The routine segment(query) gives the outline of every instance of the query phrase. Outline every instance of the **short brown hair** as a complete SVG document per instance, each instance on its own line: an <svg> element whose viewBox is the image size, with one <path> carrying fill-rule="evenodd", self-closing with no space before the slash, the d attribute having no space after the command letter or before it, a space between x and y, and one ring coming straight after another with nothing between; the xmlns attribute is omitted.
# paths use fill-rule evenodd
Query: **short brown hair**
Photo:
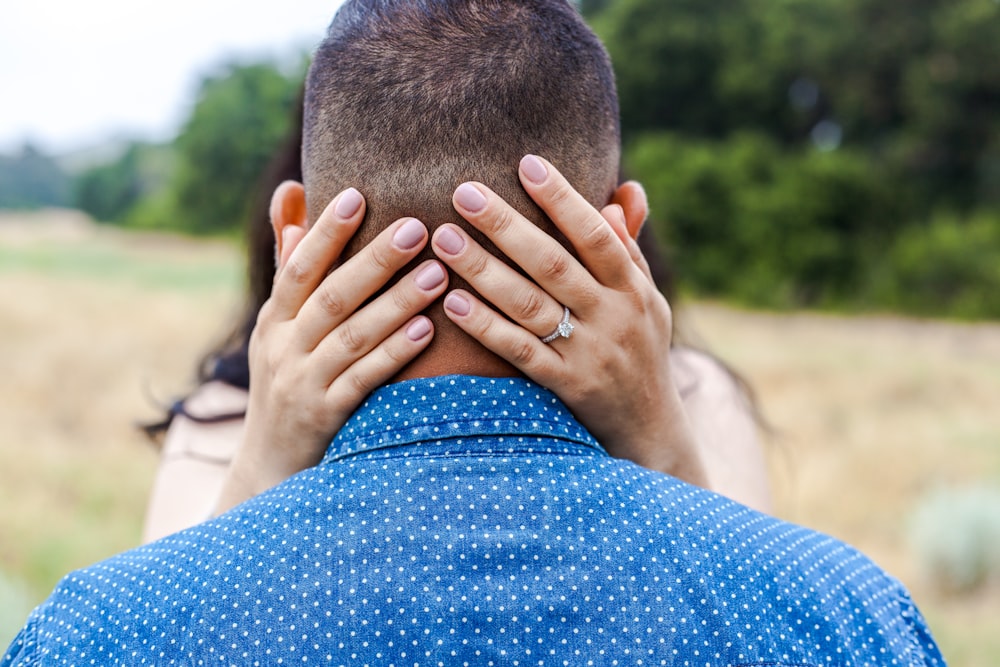
<svg viewBox="0 0 1000 667"><path fill-rule="evenodd" d="M606 205L616 185L620 155L620 133L617 98L611 66L603 46L568 0L347 0L335 17L308 73L304 113L303 170L310 218L314 220L333 196L345 187L356 187L368 198L368 217L349 254L399 217L416 216L432 229L445 221L466 225L450 205L453 190L465 180L480 180L542 227L553 229L520 186L516 169L522 155L533 152L550 159L594 206Z"/></svg>

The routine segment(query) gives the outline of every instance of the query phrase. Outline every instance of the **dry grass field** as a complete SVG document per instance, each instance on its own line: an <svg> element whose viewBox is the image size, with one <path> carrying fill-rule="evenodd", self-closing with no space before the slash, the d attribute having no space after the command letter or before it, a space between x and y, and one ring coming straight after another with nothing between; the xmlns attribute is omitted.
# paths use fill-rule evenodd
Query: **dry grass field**
<svg viewBox="0 0 1000 667"><path fill-rule="evenodd" d="M134 424L159 417L158 405L191 387L195 359L223 332L239 301L240 257L232 246L97 228L70 212L0 217L0 642L5 645L28 611L68 571L135 545L158 455ZM769 445L780 516L843 538L870 554L911 588L953 666L1000 665L1000 592L995 585L961 597L939 593L925 581L907 541L907 527L915 502L938 486L1000 485L1000 326L923 322L887 317L839 317L809 314L780 315L743 312L712 304L693 304L680 314L710 348L736 366L753 384L775 432Z"/></svg>

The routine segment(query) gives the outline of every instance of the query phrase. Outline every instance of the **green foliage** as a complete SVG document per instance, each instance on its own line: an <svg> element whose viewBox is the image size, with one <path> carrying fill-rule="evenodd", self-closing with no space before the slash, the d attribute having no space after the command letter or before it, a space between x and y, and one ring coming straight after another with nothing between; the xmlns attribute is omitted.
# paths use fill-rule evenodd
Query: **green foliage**
<svg viewBox="0 0 1000 667"><path fill-rule="evenodd" d="M163 190L171 172L172 156L169 148L139 143L130 143L118 160L89 168L77 176L74 185L74 205L98 220L103 222L122 223L139 203Z"/></svg>
<svg viewBox="0 0 1000 667"><path fill-rule="evenodd" d="M903 4L872 0L723 0L712 4L690 0L623 0L592 5L589 16L612 56L618 79L628 172L647 185L682 278L697 291L772 307L811 306L904 308L908 312L995 317L995 231L1000 209L1000 69L985 64L1000 61L1000 5L994 0L915 0ZM929 221L929 211L942 211L942 218Z"/></svg>
<svg viewBox="0 0 1000 667"><path fill-rule="evenodd" d="M242 227L259 178L280 142L285 138L303 74L301 66L286 74L275 62L231 64L204 80L190 116L176 140L167 146L131 142L116 160L86 169L74 180L74 204L98 220L143 229L166 229L201 234L233 233Z"/></svg>
<svg viewBox="0 0 1000 667"><path fill-rule="evenodd" d="M714 135L722 131L725 109L711 93L723 64L727 19L738 0L720 0L710 3L693 0L654 1L644 0L621 0L610 4L593 21L596 30L604 39L615 66L624 128L627 136L639 131L652 128L669 128L693 133Z"/></svg>
<svg viewBox="0 0 1000 667"><path fill-rule="evenodd" d="M253 199L254 188L275 149L288 132L291 113L302 79L301 71L288 77L271 63L230 65L219 74L205 79L190 117L176 141L177 168L171 186L174 206L174 225L195 233L213 233L240 225L246 217L249 204Z"/></svg>
<svg viewBox="0 0 1000 667"><path fill-rule="evenodd" d="M592 16L598 13L611 3L611 0L576 0L582 14L587 17Z"/></svg>
<svg viewBox="0 0 1000 667"><path fill-rule="evenodd" d="M49 206L66 206L69 202L70 179L54 160L27 143L18 155L12 156L0 155L0 209L31 209Z"/></svg>
<svg viewBox="0 0 1000 667"><path fill-rule="evenodd" d="M948 214L935 217L928 225L908 228L900 234L879 268L875 286L875 302L920 315L950 314L958 317L1000 319L1000 214L983 212L964 218Z"/></svg>
<svg viewBox="0 0 1000 667"><path fill-rule="evenodd" d="M627 169L645 184L661 239L667 242L679 271L703 292L714 295L730 295L749 303L777 307L826 305L852 299L864 283L869 258L888 245L898 215L892 186L877 174L877 168L862 156L845 150L825 154L814 150L787 152L763 135L739 134L724 142L686 141L676 135L662 133L640 137L627 155Z"/></svg>

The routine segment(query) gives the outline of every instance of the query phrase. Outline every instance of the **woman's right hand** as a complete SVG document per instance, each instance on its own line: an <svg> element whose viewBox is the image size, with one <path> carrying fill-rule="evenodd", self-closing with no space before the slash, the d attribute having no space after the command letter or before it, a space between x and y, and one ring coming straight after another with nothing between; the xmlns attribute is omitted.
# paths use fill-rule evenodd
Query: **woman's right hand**
<svg viewBox="0 0 1000 667"><path fill-rule="evenodd" d="M249 356L251 379L244 442L230 466L215 513L221 513L320 461L324 450L315 443L328 441L372 390L389 380L428 345L434 334L431 320L419 314L445 291L448 274L437 260L424 262L373 301L363 304L421 251L429 238L424 224L410 217L395 222L360 252L330 272L365 215L365 201L353 187L339 194L309 230L299 225L284 226L278 235L278 267L271 296L262 308L250 340ZM302 188L300 184L287 182L280 188Z"/></svg>

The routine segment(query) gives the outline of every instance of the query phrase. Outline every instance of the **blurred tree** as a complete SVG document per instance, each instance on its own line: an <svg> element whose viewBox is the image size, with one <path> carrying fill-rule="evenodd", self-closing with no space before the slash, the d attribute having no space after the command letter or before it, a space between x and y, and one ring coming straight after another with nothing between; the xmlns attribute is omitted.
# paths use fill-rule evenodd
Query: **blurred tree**
<svg viewBox="0 0 1000 667"><path fill-rule="evenodd" d="M618 0L593 17L593 25L604 40L615 67L621 108L623 132L626 138L646 129L669 128L699 135L719 136L725 132L723 121L726 112L712 94L722 67L725 50L724 37L738 20L744 0L720 0L710 3L694 0Z"/></svg>
<svg viewBox="0 0 1000 667"><path fill-rule="evenodd" d="M219 74L205 79L190 117L176 141L177 165L171 189L177 225L195 233L208 233L231 229L243 221L260 175L276 147L288 132L290 115L303 78L302 70L286 75L274 64L259 63L246 65L230 64Z"/></svg>
<svg viewBox="0 0 1000 667"><path fill-rule="evenodd" d="M581 12L585 17L592 17L598 13L611 3L611 0L577 0L577 4L579 5Z"/></svg>
<svg viewBox="0 0 1000 667"><path fill-rule="evenodd" d="M965 318L983 318L1000 319L1000 217L978 212L965 219L950 215L937 216L927 225L909 227L900 234L882 263L872 285L878 302L898 309L922 315L939 315L943 313Z"/></svg>
<svg viewBox="0 0 1000 667"><path fill-rule="evenodd" d="M29 209L50 206L65 206L69 204L70 194L70 179L53 158L45 154L30 143L25 144L18 155L10 156L0 155L0 209Z"/></svg>
<svg viewBox="0 0 1000 667"><path fill-rule="evenodd" d="M109 163L97 165L83 171L75 178L73 202L76 206L101 222L125 223L130 213L141 200L163 190L171 173L172 161L172 151L168 147L134 142L129 144L119 158Z"/></svg>
<svg viewBox="0 0 1000 667"><path fill-rule="evenodd" d="M745 302L776 307L829 305L853 300L867 282L870 263L888 249L899 217L894 189L860 153L849 152L784 151L777 143L760 134L739 134L724 142L695 141L664 133L643 136L629 156L627 168L643 176L659 235L665 241L681 274L706 294L734 296Z"/></svg>
<svg viewBox="0 0 1000 667"><path fill-rule="evenodd" d="M904 66L901 102L903 122L899 132L900 157L904 167L913 177L923 196L919 199L923 205L937 207L944 203L967 213L984 203L1000 206L1000 171L997 167L1000 149L1000 65L1000 4L992 0L962 0L958 2L938 2L935 12L928 17L927 40L924 49L908 58Z"/></svg>
<svg viewBox="0 0 1000 667"><path fill-rule="evenodd" d="M619 87L626 166L632 176L646 183L683 278L699 290L768 305L845 304L890 291L872 289L874 277L886 270L885 254L901 233L907 248L929 248L919 240L931 233L959 248L953 237L926 223L939 212L955 211L948 234L965 225L981 239L991 225L1000 227L1000 66L1000 4L995 0L914 0L905 3L880 0L723 0L711 4L689 0L622 0L581 4L612 55ZM898 258L917 255L898 250L892 265L912 277L916 266ZM927 281L909 280L919 292L942 275L927 273ZM965 285L980 273L955 271L955 280ZM982 250L977 257L995 258L994 250ZM926 291L936 304L946 302Z"/></svg>

